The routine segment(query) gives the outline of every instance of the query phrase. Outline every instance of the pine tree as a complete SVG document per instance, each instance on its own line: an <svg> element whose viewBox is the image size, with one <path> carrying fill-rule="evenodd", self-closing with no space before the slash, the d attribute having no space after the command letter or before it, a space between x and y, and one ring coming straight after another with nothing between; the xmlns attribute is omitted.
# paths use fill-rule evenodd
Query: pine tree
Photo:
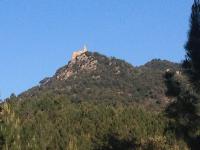
<svg viewBox="0 0 200 150"><path fill-rule="evenodd" d="M189 72L191 76L194 80L195 82L200 80L200 0L195 0L193 5L192 8L192 12L190 22L190 30L188 34L188 40L185 47L186 51L186 56L185 60L183 64L184 68L186 68Z"/></svg>
<svg viewBox="0 0 200 150"><path fill-rule="evenodd" d="M195 106L196 111L196 115L199 116L198 119L199 125L200 123L200 0L194 0L194 2L192 6L192 10L190 22L190 30L188 34L188 42L187 42L185 47L186 51L186 58L183 64L183 66L188 72L192 80L191 80L194 86L193 87L193 93L196 93L196 100L192 102Z"/></svg>

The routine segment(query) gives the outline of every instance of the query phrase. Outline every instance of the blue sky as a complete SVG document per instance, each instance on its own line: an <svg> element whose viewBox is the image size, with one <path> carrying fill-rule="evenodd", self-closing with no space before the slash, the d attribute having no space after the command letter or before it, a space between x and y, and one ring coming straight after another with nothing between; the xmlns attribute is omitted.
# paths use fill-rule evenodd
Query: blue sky
<svg viewBox="0 0 200 150"><path fill-rule="evenodd" d="M79 49L86 43L90 51L97 51L106 55L123 59L135 65L141 65L154 58L159 58L179 62L184 58L184 51L183 47L187 37L187 32L189 28L189 22L190 10L193 0L152 0L148 2L145 0L0 0L0 69L1 73L0 80L0 86L1 98L5 98L13 92L17 94L37 84L42 79L47 76L52 76L58 68L66 64L69 60L73 51Z"/></svg>

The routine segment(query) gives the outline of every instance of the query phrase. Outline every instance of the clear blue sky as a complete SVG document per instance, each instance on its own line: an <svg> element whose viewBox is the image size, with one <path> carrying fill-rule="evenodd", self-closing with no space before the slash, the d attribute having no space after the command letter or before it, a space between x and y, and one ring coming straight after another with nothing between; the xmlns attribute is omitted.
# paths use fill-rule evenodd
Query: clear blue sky
<svg viewBox="0 0 200 150"><path fill-rule="evenodd" d="M80 48L86 43L91 51L97 51L104 54L124 59L134 65L140 65L154 58L159 58L179 62L184 58L184 51L183 46L187 38L187 33L189 26L188 21L193 0L129 0L0 0L0 69L1 73L0 80L0 86L1 98L5 98L13 92L17 94L37 84L42 79L47 76L52 76L58 68L66 64L69 60L73 51Z"/></svg>

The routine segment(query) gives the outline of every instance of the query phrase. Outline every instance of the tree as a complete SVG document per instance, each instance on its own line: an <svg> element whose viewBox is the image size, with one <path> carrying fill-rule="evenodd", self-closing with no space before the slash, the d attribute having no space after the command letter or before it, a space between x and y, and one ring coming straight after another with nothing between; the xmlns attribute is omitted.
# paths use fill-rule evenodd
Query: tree
<svg viewBox="0 0 200 150"><path fill-rule="evenodd" d="M192 10L190 22L190 29L188 35L188 40L185 47L186 53L186 57L184 61L183 66L190 74L192 78L196 83L196 81L200 81L200 0L195 0L193 5L192 6Z"/></svg>
<svg viewBox="0 0 200 150"><path fill-rule="evenodd" d="M190 22L190 30L188 36L188 40L185 47L186 51L186 58L183 64L183 66L187 71L189 74L189 78L190 76L192 80L191 80L194 85L193 89L198 97L196 101L193 103L197 106L195 108L197 111L198 116L200 117L200 101L199 97L200 93L200 55L200 0L194 0L194 2L192 6L192 10Z"/></svg>
<svg viewBox="0 0 200 150"><path fill-rule="evenodd" d="M169 105L167 109L167 113L169 117L173 118L175 120L175 124L172 125L178 137L182 137L188 144L188 146L193 150L197 150L200 146L200 141L199 143L200 136L199 132L200 128L200 86L200 31L200 0L195 0L192 6L192 10L190 22L190 29L188 35L188 40L185 46L186 53L186 57L183 63L183 67L185 71L187 76L179 77L175 75L167 76L166 81L167 86L170 93L176 91L174 96L176 96L176 101Z"/></svg>

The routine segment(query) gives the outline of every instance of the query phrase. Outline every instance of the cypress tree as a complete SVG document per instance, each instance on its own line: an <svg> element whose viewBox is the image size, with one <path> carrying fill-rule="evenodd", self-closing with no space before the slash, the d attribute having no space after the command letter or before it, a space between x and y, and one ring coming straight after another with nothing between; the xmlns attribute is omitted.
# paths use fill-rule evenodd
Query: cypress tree
<svg viewBox="0 0 200 150"><path fill-rule="evenodd" d="M187 69L187 70L190 74L192 78L195 82L200 80L200 0L195 0L193 6L192 5L192 10L190 22L190 29L188 35L188 40L185 47L186 52L186 56L185 60L183 64L183 67Z"/></svg>
<svg viewBox="0 0 200 150"><path fill-rule="evenodd" d="M182 137L188 144L189 147L193 150L199 149L200 145L199 139L200 137L199 133L200 127L200 0L194 0L192 7L192 11L190 21L190 29L188 33L188 40L185 46L186 54L185 59L183 63L183 68L189 77L192 84L187 84L189 83L181 80L177 80L174 76L169 76L166 81L168 87L170 91L174 91L175 88L178 92L175 93L177 100L167 107L167 112L168 116L176 120L174 127L178 137Z"/></svg>
<svg viewBox="0 0 200 150"><path fill-rule="evenodd" d="M195 107L197 119L199 123L197 124L200 125L200 0L194 0L194 2L192 6L192 11L190 21L190 30L188 34L188 40L185 47L186 51L186 58L183 64L183 66L187 71L189 74L189 78L190 76L192 80L191 80L194 86L192 91L189 91L195 93L196 100L191 102Z"/></svg>

